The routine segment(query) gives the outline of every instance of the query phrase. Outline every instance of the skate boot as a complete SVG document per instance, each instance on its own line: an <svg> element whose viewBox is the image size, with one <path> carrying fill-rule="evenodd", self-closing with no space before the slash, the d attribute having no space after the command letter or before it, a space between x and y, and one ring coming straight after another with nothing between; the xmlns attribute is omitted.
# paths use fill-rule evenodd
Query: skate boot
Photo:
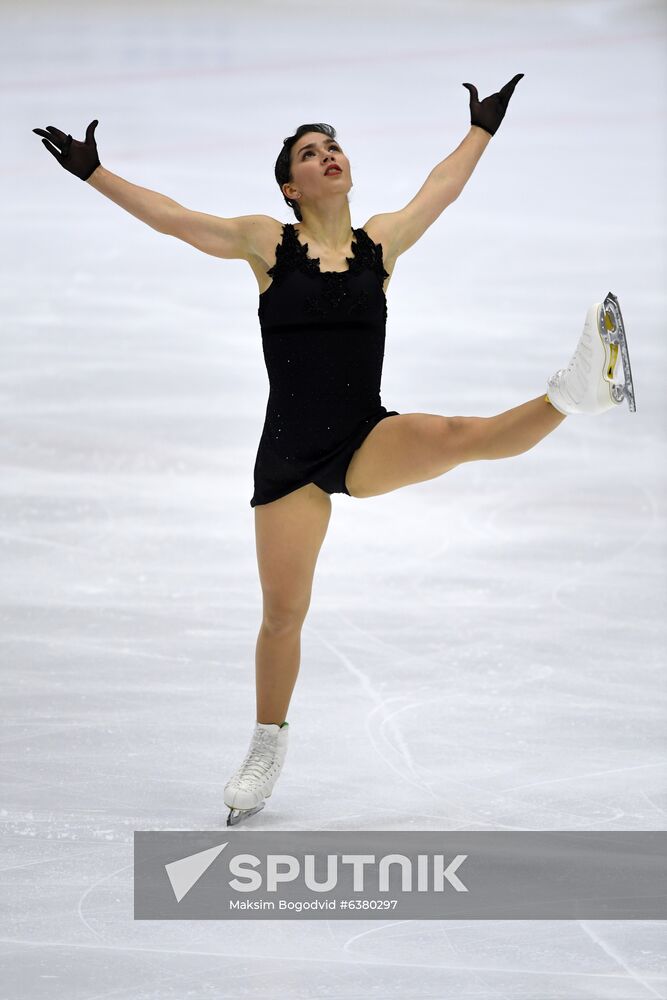
<svg viewBox="0 0 667 1000"><path fill-rule="evenodd" d="M233 825L258 812L265 806L265 799L271 796L274 786L281 772L287 750L288 736L288 724L285 720L282 725L256 723L249 750L241 765L224 787L224 803L230 810L227 820L227 826Z"/></svg>
<svg viewBox="0 0 667 1000"><path fill-rule="evenodd" d="M576 349L567 367L556 372L547 382L547 398L557 410L566 415L579 413L596 414L621 404L626 398L631 412L636 410L633 385L626 336L618 299L610 291L603 302L592 305L588 310L583 331ZM619 382L615 377L619 356L622 361L623 382Z"/></svg>

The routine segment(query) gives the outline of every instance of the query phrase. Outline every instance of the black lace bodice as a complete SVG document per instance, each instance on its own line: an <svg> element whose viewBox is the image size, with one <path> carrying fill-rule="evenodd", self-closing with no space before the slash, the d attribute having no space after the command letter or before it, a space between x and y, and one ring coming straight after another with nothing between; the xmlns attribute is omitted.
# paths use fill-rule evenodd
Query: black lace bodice
<svg viewBox="0 0 667 1000"><path fill-rule="evenodd" d="M352 257L346 257L347 269L342 271L320 271L320 258L309 258L308 253L309 246L300 242L293 224L285 222L281 241L276 247L276 263L265 273L273 279L272 285L260 296L260 301L274 285L296 270L315 280L313 292L304 298L304 308L309 315L323 319L337 312L350 316L363 312L371 303L367 289L351 287L350 276L357 275L366 270L376 275L381 289L384 281L389 275L383 264L382 246L371 239L363 228L352 230L356 237L351 243Z"/></svg>

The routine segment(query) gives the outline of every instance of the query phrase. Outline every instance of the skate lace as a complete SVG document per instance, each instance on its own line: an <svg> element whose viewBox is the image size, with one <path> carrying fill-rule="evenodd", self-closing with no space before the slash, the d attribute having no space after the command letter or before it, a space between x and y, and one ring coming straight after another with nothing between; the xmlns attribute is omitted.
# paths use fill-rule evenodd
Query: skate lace
<svg viewBox="0 0 667 1000"><path fill-rule="evenodd" d="M586 376L591 370L592 365L590 360L592 353L592 347L590 341L590 333L582 337L568 365L565 370L566 376L569 376L568 383L571 389L575 387L571 385L573 379L577 380L579 393L584 391L586 384Z"/></svg>
<svg viewBox="0 0 667 1000"><path fill-rule="evenodd" d="M274 758L271 735L265 731L261 730L255 735L250 749L243 761L235 777L236 780L245 780L249 779L254 782L260 781L271 769L274 763Z"/></svg>

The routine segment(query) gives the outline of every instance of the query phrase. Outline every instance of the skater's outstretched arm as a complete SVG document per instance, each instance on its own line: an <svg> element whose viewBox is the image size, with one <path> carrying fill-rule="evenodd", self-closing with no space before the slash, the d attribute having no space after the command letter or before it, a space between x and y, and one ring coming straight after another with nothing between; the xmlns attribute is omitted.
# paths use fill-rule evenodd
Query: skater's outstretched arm
<svg viewBox="0 0 667 1000"><path fill-rule="evenodd" d="M411 247L453 201L458 198L490 140L497 130L504 116L511 96L522 74L518 74L497 93L491 95L480 102L476 87L472 84L462 84L469 89L470 99L471 126L468 133L456 149L433 169L417 194L401 211L372 216L372 227L380 236L386 258L394 259Z"/></svg>
<svg viewBox="0 0 667 1000"><path fill-rule="evenodd" d="M42 136L42 143L64 169L88 183L111 200L158 232L179 238L206 253L226 259L247 259L266 230L266 224L274 221L270 217L259 215L225 218L189 210L174 200L157 192L133 184L108 170L100 163L95 136L98 120L94 120L88 125L84 141L79 141L53 126L47 126L47 130L33 129L36 134Z"/></svg>
<svg viewBox="0 0 667 1000"><path fill-rule="evenodd" d="M448 196L452 201L459 196L491 138L497 131L505 115L509 101L518 82L525 74L518 74L499 91L489 96L480 102L477 90L474 84L462 84L469 90L471 123L470 131L456 150L437 165L432 172L431 176L439 187L448 192Z"/></svg>
<svg viewBox="0 0 667 1000"><path fill-rule="evenodd" d="M172 221L182 207L175 201L161 194L133 184L114 174L101 165L94 133L99 121L94 119L87 127L85 139L81 142L53 126L47 126L47 130L33 129L34 134L42 136L42 143L64 169L80 179L85 181L127 211L157 231L166 234L171 232Z"/></svg>
<svg viewBox="0 0 667 1000"><path fill-rule="evenodd" d="M172 230L172 222L182 208L180 204L167 196L134 184L115 174L100 165L88 180L89 184L116 204L160 233L170 235Z"/></svg>

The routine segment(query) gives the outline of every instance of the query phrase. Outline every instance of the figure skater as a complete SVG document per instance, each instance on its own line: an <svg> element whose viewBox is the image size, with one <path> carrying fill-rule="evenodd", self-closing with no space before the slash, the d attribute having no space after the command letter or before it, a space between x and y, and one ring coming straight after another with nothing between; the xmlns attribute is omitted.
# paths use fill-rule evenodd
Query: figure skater
<svg viewBox="0 0 667 1000"><path fill-rule="evenodd" d="M463 84L470 94L471 129L455 151L433 169L415 197L400 211L372 216L361 229L352 228L348 198L352 183L350 162L328 123L303 124L285 141L275 164L275 179L299 226L263 215L223 218L189 210L161 194L133 185L100 165L94 133L99 121L90 122L82 143L52 126L34 131L61 165L157 231L178 238L213 256L247 261L259 282L259 318L270 391L254 469L254 507L257 559L263 598L263 614L256 645L256 721L247 755L224 789L228 826L262 809L282 770L288 743L287 711L299 669L301 631L309 607L315 567L331 516L333 492L366 499L441 476L462 463L516 456L534 447L570 414L600 414L627 399L630 410L636 409L627 346L618 300L612 293L588 309L583 331L569 364L546 380L546 393L491 417L389 412L380 402L385 336L387 288L395 263L460 194L490 140L497 133L521 73L497 92L480 101L475 85ZM615 379L620 354L624 383Z"/></svg>

